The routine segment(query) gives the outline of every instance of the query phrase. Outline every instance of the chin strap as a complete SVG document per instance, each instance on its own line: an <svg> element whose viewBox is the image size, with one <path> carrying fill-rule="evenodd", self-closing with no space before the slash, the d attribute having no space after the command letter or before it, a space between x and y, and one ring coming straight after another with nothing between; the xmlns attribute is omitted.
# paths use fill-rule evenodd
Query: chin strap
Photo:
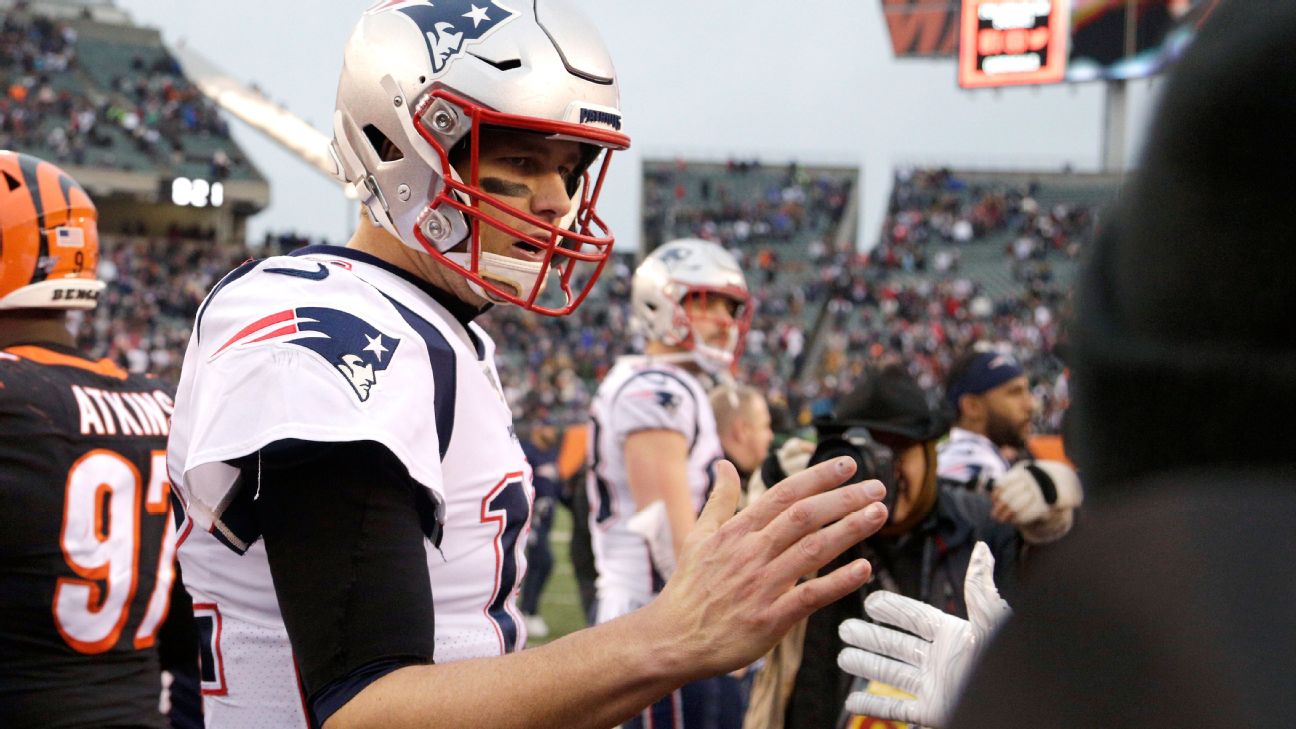
<svg viewBox="0 0 1296 729"><path fill-rule="evenodd" d="M479 256L477 273L484 279L506 290L513 289L512 293L519 298L527 298L535 287L542 267L542 262L527 261L482 251ZM496 303L511 303L494 296L477 282L467 277L467 283L472 291L483 298ZM471 255L465 252L450 252L443 255L467 270L471 270Z"/></svg>

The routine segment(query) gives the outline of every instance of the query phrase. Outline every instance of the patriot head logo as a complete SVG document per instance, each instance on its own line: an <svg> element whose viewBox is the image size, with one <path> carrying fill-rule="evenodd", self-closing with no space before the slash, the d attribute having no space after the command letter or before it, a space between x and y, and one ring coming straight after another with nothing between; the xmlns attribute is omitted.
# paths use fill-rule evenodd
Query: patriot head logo
<svg viewBox="0 0 1296 729"><path fill-rule="evenodd" d="M690 257L693 251L685 247L676 247L661 253L660 260L669 268L673 268Z"/></svg>
<svg viewBox="0 0 1296 729"><path fill-rule="evenodd" d="M392 9L409 17L421 30L428 48L435 76L441 74L455 58L464 53L464 45L481 40L493 30L515 16L515 12L492 0L439 0L412 2L405 0L385 0L370 8L369 13Z"/></svg>
<svg viewBox="0 0 1296 729"><path fill-rule="evenodd" d="M350 385L361 402L367 401L377 381L377 374L387 368L400 340L382 332L359 317L339 310L320 307L300 307L275 313L249 324L223 344L209 359L214 360L229 349L273 342L293 344L313 351L336 369Z"/></svg>

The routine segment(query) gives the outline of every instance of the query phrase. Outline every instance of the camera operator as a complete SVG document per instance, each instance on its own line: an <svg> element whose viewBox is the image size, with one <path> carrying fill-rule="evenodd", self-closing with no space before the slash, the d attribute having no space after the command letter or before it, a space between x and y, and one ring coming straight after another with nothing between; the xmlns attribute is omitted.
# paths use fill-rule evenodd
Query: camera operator
<svg viewBox="0 0 1296 729"><path fill-rule="evenodd" d="M1043 543L1045 539L1028 539L1018 527L993 519L991 497L959 486L937 482L935 443L947 433L950 421L942 409L932 407L922 389L899 364L868 370L858 386L839 403L832 418L818 423L819 442L809 464L848 454L858 462L858 471L887 485L888 522L875 536L857 545L848 558L867 557L874 566L875 579L859 592L821 610L788 634L771 654L753 690L745 729L818 729L847 726L852 718L841 709L850 690L863 690L830 659L842 647L837 627L845 618L863 618L862 599L875 589L886 589L917 599L954 615L967 616L962 586L975 543L987 542L995 559L995 580L1011 600L1019 557L1026 543ZM782 461L774 454L763 463L760 480L768 484L783 477ZM1032 536L1059 539L1065 532ZM868 690L887 691L886 687L875 686Z"/></svg>

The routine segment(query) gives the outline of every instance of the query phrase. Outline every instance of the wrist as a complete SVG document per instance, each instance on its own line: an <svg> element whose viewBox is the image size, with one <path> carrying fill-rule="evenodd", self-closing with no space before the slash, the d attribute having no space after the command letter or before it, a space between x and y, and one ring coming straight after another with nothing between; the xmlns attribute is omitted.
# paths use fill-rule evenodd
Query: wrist
<svg viewBox="0 0 1296 729"><path fill-rule="evenodd" d="M634 621L630 632L635 638L636 645L629 651L634 656L632 660L639 663L644 676L668 684L673 688L712 675L706 651L702 649L699 641L688 640L686 627L675 617L667 601L659 596L649 604L625 617L628 622Z"/></svg>

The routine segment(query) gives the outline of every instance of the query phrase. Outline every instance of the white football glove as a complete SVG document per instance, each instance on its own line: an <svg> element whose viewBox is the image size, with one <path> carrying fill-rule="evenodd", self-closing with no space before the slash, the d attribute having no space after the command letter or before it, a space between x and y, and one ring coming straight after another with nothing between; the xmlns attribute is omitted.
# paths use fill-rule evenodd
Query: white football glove
<svg viewBox="0 0 1296 729"><path fill-rule="evenodd" d="M627 520L626 527L631 531L643 537L647 545L650 557L658 573L663 580L669 580L676 567L673 537L665 502L658 499L637 512Z"/></svg>
<svg viewBox="0 0 1296 729"><path fill-rule="evenodd" d="M1018 463L1001 476L994 480L993 488L998 500L1014 512L1013 523L1019 525L1030 524L1046 517L1051 510L1074 509L1083 502L1083 491L1077 474L1070 466L1056 461L1038 460Z"/></svg>
<svg viewBox="0 0 1296 729"><path fill-rule="evenodd" d="M942 727L950 715L977 655L1000 623L1012 612L1006 602L1001 598L993 580L994 559L984 541L976 543L965 579L964 592L970 620L959 619L925 603L888 591L874 592L864 601L869 617L885 626L851 618L839 626L840 637L849 645L838 656L839 667L853 675L892 686L915 696L912 700L885 697L858 690L847 697L846 709L854 714L930 727Z"/></svg>

